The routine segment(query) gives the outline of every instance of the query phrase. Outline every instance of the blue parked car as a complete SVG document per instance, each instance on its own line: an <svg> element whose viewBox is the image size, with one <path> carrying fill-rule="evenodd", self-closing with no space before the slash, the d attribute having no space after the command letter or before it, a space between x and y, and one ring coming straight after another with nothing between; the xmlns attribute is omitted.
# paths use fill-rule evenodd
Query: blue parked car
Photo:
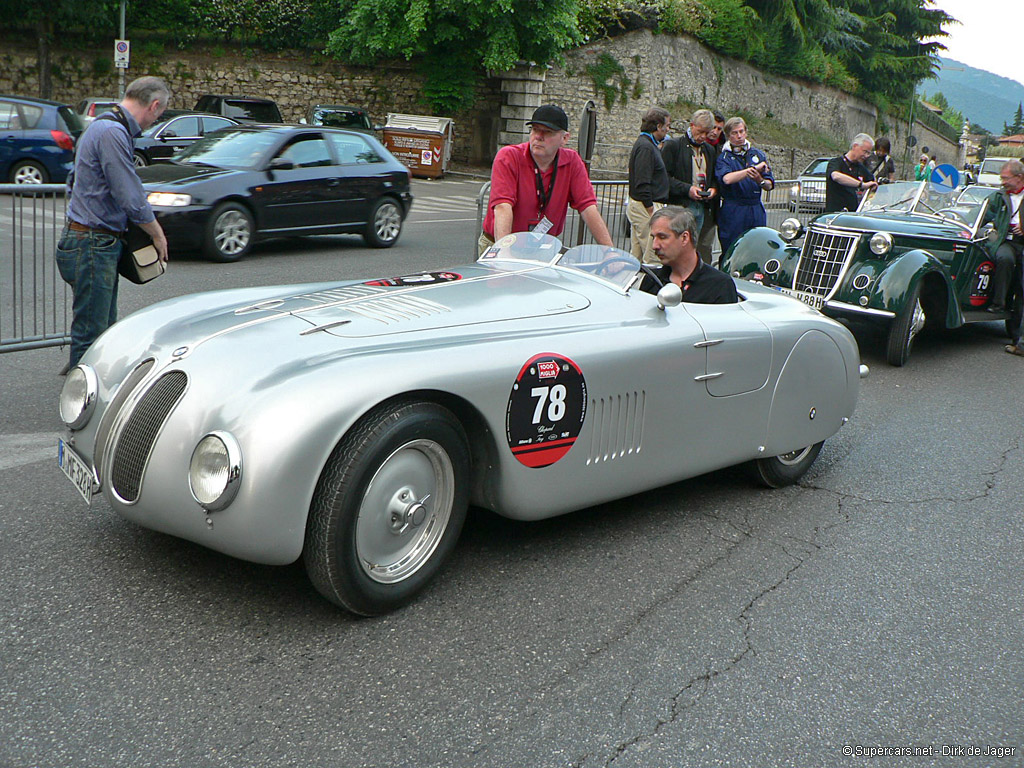
<svg viewBox="0 0 1024 768"><path fill-rule="evenodd" d="M68 105L58 102L28 97L0 95L0 182L26 184L63 183L73 166L74 144L83 131L81 117Z"/></svg>

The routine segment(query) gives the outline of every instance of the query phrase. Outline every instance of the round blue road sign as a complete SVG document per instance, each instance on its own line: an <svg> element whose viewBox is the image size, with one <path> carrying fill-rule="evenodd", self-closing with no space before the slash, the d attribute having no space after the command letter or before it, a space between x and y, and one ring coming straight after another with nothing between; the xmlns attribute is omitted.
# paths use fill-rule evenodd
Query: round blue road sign
<svg viewBox="0 0 1024 768"><path fill-rule="evenodd" d="M935 192L940 193L950 193L958 187L960 179L958 170L951 164L940 164L933 170L929 179Z"/></svg>

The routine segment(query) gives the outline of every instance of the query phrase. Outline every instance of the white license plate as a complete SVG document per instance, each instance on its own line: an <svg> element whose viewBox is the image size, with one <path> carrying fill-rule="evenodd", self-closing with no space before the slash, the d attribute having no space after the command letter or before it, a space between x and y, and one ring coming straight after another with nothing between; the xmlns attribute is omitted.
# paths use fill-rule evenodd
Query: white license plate
<svg viewBox="0 0 1024 768"><path fill-rule="evenodd" d="M93 479L93 471L62 439L58 439L58 463L64 474L68 477L87 503L91 505L94 484Z"/></svg>
<svg viewBox="0 0 1024 768"><path fill-rule="evenodd" d="M788 288L780 287L780 290L787 295L796 298L815 309L820 311L824 304L824 298L818 295L794 290Z"/></svg>

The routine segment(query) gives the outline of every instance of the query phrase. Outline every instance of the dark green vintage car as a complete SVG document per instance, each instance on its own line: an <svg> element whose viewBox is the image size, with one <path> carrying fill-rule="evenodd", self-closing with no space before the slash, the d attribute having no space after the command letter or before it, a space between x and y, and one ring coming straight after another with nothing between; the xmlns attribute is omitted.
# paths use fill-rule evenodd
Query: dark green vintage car
<svg viewBox="0 0 1024 768"><path fill-rule="evenodd" d="M856 212L826 213L815 218L805 230L797 219L786 219L778 231L766 227L749 230L722 259L722 268L730 274L780 290L831 316L871 318L888 323L887 361L901 367L908 359L915 336L924 326L954 328L970 322L1005 320L1007 332L1014 339L1020 326L1020 301L1013 302L1014 312L994 314L985 310L990 304L996 249L1006 236L1010 216L1000 189L975 186L946 191L928 182L896 182L867 193Z"/></svg>

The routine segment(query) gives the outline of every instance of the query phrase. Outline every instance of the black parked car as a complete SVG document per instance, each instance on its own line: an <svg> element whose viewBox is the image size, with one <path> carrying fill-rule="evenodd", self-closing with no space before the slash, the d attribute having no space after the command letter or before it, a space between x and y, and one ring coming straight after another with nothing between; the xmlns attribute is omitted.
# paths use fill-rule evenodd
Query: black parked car
<svg viewBox="0 0 1024 768"><path fill-rule="evenodd" d="M208 257L218 261L235 261L245 256L256 238L289 235L360 233L371 247L391 247L398 239L412 200L409 171L373 137L345 130L306 126L268 125L242 125L218 131L195 142L172 162L138 169L150 201L173 249L202 248Z"/></svg>
<svg viewBox="0 0 1024 768"><path fill-rule="evenodd" d="M302 121L311 125L320 125L347 129L372 135L377 131L382 130L384 126L375 124L370 120L369 113L364 109L356 106L338 105L325 105L319 104L310 108Z"/></svg>
<svg viewBox="0 0 1024 768"><path fill-rule="evenodd" d="M162 120L144 131L140 137L135 140L134 156L135 166L141 167L157 162L167 162L176 153L186 148L203 136L216 130L237 125L238 121L234 119L206 113L198 113L173 110L166 110Z"/></svg>
<svg viewBox="0 0 1024 768"><path fill-rule="evenodd" d="M73 166L74 146L84 127L79 115L68 105L58 102L28 97L0 95L0 182L23 184L63 183Z"/></svg>
<svg viewBox="0 0 1024 768"><path fill-rule="evenodd" d="M200 96L194 108L195 112L206 112L233 118L239 122L278 123L283 122L281 114L276 102L265 98L219 95L208 94Z"/></svg>

